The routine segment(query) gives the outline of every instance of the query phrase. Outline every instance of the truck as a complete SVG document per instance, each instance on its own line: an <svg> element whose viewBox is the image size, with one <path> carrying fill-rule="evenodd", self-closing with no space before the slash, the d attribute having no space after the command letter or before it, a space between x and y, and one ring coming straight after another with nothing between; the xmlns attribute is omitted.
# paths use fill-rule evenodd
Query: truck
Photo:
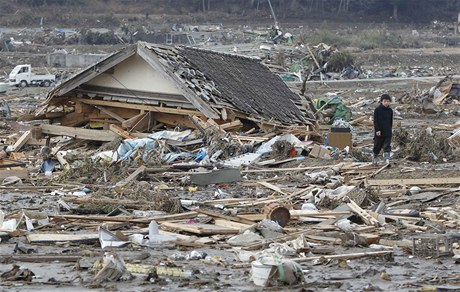
<svg viewBox="0 0 460 292"><path fill-rule="evenodd" d="M33 86L39 86L48 87L55 82L56 76L52 74L45 74L41 75L32 73L32 66L29 64L22 64L16 66L9 75L9 85L14 86L22 87Z"/></svg>

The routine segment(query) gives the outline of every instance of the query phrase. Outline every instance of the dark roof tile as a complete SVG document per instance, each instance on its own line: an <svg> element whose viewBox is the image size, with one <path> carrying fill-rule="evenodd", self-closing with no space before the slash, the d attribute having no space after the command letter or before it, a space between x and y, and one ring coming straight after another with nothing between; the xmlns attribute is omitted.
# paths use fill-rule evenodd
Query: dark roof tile
<svg viewBox="0 0 460 292"><path fill-rule="evenodd" d="M221 94L220 97L231 103L237 109L248 114L259 115L266 119L274 119L286 123L292 123L303 122L306 120L304 115L293 102L301 98L290 90L280 77L274 74L258 60L252 58L241 56L221 53L205 50L186 47L180 49L180 54L185 57L190 65L200 70L209 79L214 81L218 90Z"/></svg>

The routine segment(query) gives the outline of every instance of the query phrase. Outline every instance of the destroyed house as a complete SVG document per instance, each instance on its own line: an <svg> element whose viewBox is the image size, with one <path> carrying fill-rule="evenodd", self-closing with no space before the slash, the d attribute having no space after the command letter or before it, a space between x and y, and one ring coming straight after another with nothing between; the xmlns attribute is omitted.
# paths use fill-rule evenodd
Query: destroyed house
<svg viewBox="0 0 460 292"><path fill-rule="evenodd" d="M257 59L243 56L221 53L195 48L152 45L147 43L137 43L110 55L75 75L52 90L43 106L36 113L35 119L49 119L51 123L60 124L64 126L81 126L89 124L93 127L104 127L114 124L130 131L149 131L162 125L167 127L181 125L191 128L196 128L190 117L195 116L205 120L210 118L219 124L231 124L237 127L309 126L314 122L314 116L304 105L305 99L291 91L281 78L273 73Z"/></svg>

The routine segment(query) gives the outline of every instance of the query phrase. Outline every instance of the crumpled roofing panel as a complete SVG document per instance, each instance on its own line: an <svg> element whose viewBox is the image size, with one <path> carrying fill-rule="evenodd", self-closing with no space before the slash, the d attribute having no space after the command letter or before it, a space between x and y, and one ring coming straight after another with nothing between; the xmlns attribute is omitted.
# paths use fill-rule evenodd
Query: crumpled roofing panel
<svg viewBox="0 0 460 292"><path fill-rule="evenodd" d="M259 115L267 119L273 118L286 123L305 121L304 115L297 107L293 101L300 99L299 96L292 92L282 80L257 60L241 56L220 53L191 48L184 48L180 51L188 60L192 64L199 68L204 74L207 77L214 81L218 90L221 94L221 97L232 104L241 111L246 113Z"/></svg>
<svg viewBox="0 0 460 292"><path fill-rule="evenodd" d="M254 118L262 118L266 120L275 120L287 124L308 122L305 114L295 105L294 101L299 101L300 97L290 90L285 83L258 60L243 56L215 52L207 50L186 47L174 48L167 50L163 47L159 48L153 46L148 47L159 56L161 61L166 65L201 98L213 105L219 105L245 113Z"/></svg>

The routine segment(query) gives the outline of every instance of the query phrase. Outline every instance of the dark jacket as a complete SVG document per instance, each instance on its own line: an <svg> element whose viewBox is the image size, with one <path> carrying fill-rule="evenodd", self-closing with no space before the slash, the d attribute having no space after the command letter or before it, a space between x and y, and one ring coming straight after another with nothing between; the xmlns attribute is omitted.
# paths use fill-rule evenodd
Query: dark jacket
<svg viewBox="0 0 460 292"><path fill-rule="evenodd" d="M389 137L392 136L393 116L393 111L390 107L386 107L381 104L374 110L374 128L375 132L381 131L381 136L385 137Z"/></svg>

